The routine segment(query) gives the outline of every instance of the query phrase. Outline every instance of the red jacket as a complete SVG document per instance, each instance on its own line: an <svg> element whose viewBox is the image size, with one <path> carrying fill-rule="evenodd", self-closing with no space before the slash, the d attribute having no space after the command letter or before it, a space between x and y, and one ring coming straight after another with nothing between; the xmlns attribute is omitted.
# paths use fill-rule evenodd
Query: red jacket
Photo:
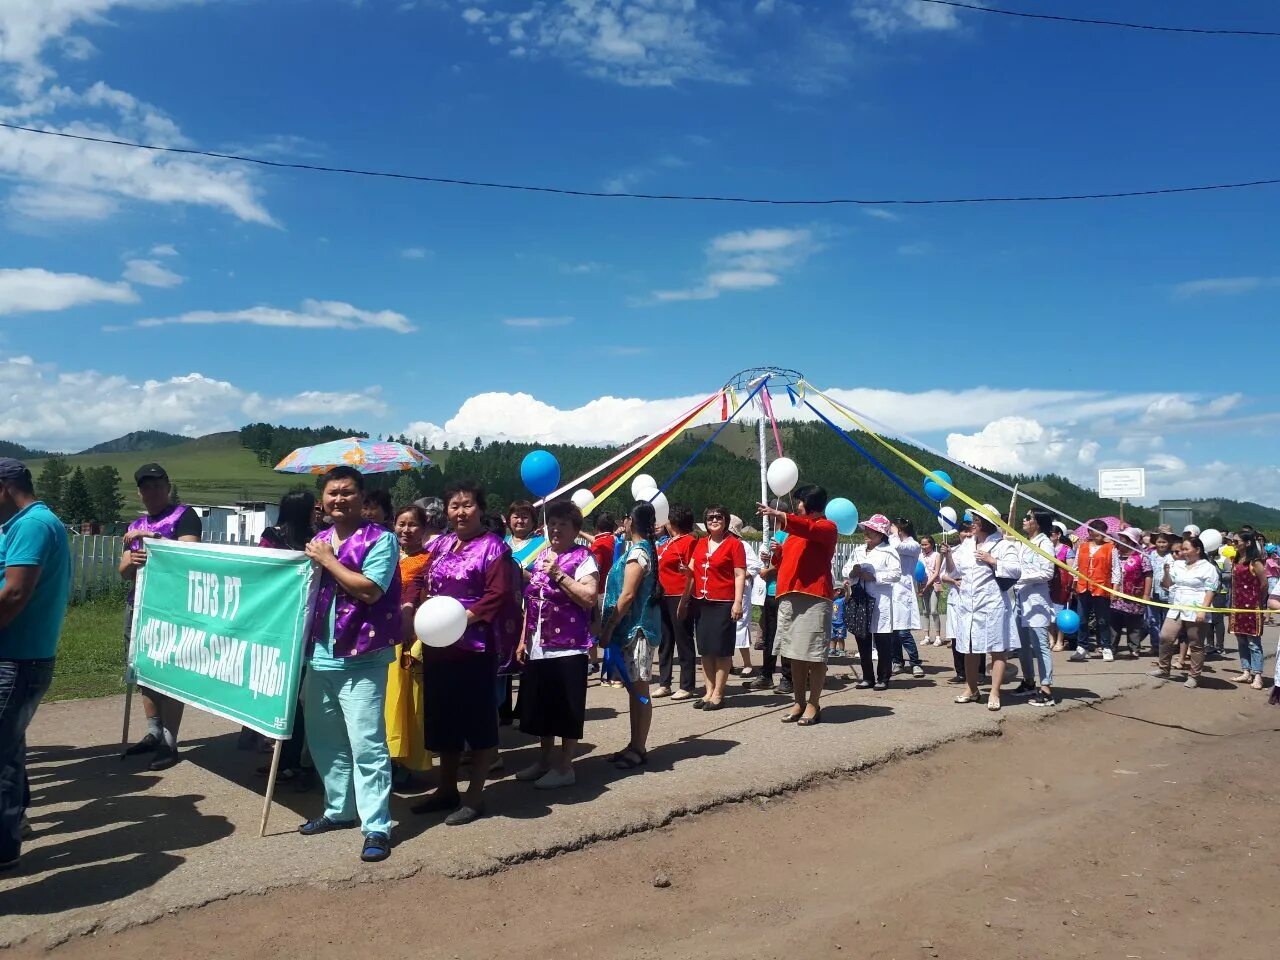
<svg viewBox="0 0 1280 960"><path fill-rule="evenodd" d="M602 533L595 536L589 549L598 569L598 593L603 594L605 587L605 583L613 562L616 544L615 535L610 533Z"/></svg>
<svg viewBox="0 0 1280 960"><path fill-rule="evenodd" d="M692 534L683 534L670 539L658 548L658 578L664 593L668 597L678 598L683 595L687 582L687 575L678 571L678 567L682 564L687 566L694 548L695 542Z"/></svg>
<svg viewBox="0 0 1280 960"><path fill-rule="evenodd" d="M783 528L788 535L778 569L776 594L780 598L789 593L798 593L830 600L834 590L832 567L838 536L836 525L824 517L812 517L787 514Z"/></svg>
<svg viewBox="0 0 1280 960"><path fill-rule="evenodd" d="M737 536L728 535L708 560L708 554L711 543L709 536L699 539L693 549L689 565L692 569L693 597L704 600L732 602L735 598L735 570L746 568L745 546Z"/></svg>

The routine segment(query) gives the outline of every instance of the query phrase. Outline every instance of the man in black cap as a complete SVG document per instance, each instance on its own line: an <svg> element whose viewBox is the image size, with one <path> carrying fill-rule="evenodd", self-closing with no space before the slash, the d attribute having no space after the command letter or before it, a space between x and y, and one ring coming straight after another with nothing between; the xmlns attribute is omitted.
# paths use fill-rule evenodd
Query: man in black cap
<svg viewBox="0 0 1280 960"><path fill-rule="evenodd" d="M131 584L126 604L125 632L126 652L130 643L133 620L134 583L139 569L146 563L145 539L152 538L199 542L203 525L197 513L185 505L171 503L172 488L167 474L159 464L149 463L139 468L134 475L145 514L131 523L123 538L125 549L119 568L120 575ZM148 727L144 737L125 751L126 756L155 753L149 769L156 771L167 769L178 762L177 737L184 706L182 702L140 686L138 690L141 696Z"/></svg>
<svg viewBox="0 0 1280 960"><path fill-rule="evenodd" d="M0 870L17 867L21 850L21 832L29 797L25 767L26 731L53 677L54 661L68 601L70 574L68 533L59 519L35 497L31 474L23 462L0 457Z"/></svg>

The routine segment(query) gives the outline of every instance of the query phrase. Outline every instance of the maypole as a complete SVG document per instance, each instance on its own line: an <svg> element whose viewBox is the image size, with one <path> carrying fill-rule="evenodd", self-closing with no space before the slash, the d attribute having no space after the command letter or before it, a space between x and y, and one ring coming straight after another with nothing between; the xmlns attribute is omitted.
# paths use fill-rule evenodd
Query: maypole
<svg viewBox="0 0 1280 960"><path fill-rule="evenodd" d="M730 378L726 387L730 390L752 390L763 380L767 381L766 388L779 393L798 384L804 377L796 370L771 366L761 366L744 369ZM768 408L762 395L759 401L760 415L757 426L760 485L760 503L769 503L770 495L767 479L768 463L766 412ZM771 529L770 518L764 517L762 523L762 540L761 547L762 557L770 548Z"/></svg>

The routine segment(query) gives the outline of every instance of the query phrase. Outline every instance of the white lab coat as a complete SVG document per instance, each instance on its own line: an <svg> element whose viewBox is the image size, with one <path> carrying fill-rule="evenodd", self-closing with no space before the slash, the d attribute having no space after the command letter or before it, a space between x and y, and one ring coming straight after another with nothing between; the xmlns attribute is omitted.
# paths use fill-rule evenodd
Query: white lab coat
<svg viewBox="0 0 1280 960"><path fill-rule="evenodd" d="M966 561L960 591L963 606L961 630L957 637L956 648L960 653L975 654L1010 652L1018 650L1020 646L1015 606L1009 593L1000 589L995 577L1018 579L1021 573L1018 547L997 532L980 544L975 544L972 538L956 550L956 554L964 553ZM977 549L985 550L996 558L996 568L977 561Z"/></svg>
<svg viewBox="0 0 1280 960"><path fill-rule="evenodd" d="M1036 628L1047 628L1055 615L1054 607L1050 600L1049 585L1057 570L1052 562L1023 544L1020 549L1021 574L1016 587L1019 621L1022 626ZM1031 542L1046 554L1053 556L1054 548L1048 536L1040 532Z"/></svg>
<svg viewBox="0 0 1280 960"><path fill-rule="evenodd" d="M891 536L889 543L897 552L900 564L901 578L894 586L893 630L917 630L921 628L921 621L914 576L921 552L918 542L913 538L901 539Z"/></svg>
<svg viewBox="0 0 1280 960"><path fill-rule="evenodd" d="M892 633L894 629L896 598L895 588L902 576L900 563L896 550L887 543L883 542L876 547L866 551L860 567L874 574L875 580L863 583L873 600L875 607L871 621L872 631L878 634Z"/></svg>
<svg viewBox="0 0 1280 960"><path fill-rule="evenodd" d="M846 579L852 581L854 578L854 574L862 565L866 559L867 549L865 543L860 543L855 545L848 560L847 560L842 569L842 576Z"/></svg>
<svg viewBox="0 0 1280 960"><path fill-rule="evenodd" d="M750 600L742 605L742 616L736 624L736 649L750 648L750 629L752 621L752 608L756 605L763 605L765 593L767 586L759 575L762 569L758 549L752 544L743 540L746 558L746 579L742 596ZM757 588L759 588L761 597L758 604L755 599Z"/></svg>

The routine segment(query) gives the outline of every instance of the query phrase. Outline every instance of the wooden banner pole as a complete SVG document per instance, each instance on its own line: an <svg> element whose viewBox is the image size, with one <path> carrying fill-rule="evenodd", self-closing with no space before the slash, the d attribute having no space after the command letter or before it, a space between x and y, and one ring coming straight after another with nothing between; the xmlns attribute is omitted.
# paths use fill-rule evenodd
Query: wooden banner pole
<svg viewBox="0 0 1280 960"><path fill-rule="evenodd" d="M272 804L282 750L283 740L276 739L274 746L260 826L259 838L264 838L270 810Z"/></svg>

